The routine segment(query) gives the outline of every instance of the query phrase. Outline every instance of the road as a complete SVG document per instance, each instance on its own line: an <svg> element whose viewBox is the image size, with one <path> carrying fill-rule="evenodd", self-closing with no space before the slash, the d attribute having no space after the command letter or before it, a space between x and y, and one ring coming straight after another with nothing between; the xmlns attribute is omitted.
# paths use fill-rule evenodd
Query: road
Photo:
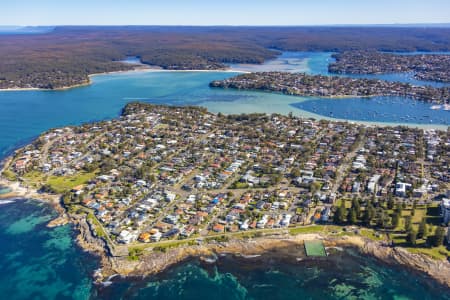
<svg viewBox="0 0 450 300"><path fill-rule="evenodd" d="M330 191L330 194L336 194L338 190L346 176L357 153L363 146L364 145L366 140L365 136L363 136L358 142L352 151L347 154L340 165L339 166L336 171L336 175L337 175L334 183Z"/></svg>

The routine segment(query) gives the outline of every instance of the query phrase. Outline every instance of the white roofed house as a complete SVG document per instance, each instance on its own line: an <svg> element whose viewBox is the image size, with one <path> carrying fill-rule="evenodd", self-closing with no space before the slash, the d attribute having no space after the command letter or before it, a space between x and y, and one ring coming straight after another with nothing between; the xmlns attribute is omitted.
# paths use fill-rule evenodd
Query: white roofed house
<svg viewBox="0 0 450 300"><path fill-rule="evenodd" d="M370 193L377 193L377 186L379 181L381 177L382 176L377 174L373 176L372 176L369 181L367 185L367 191Z"/></svg>
<svg viewBox="0 0 450 300"><path fill-rule="evenodd" d="M264 228L268 221L268 217L269 218L267 215L263 215L263 216L257 223L257 228Z"/></svg>
<svg viewBox="0 0 450 300"><path fill-rule="evenodd" d="M248 230L249 226L249 220L247 219L240 224L240 229L243 230Z"/></svg>
<svg viewBox="0 0 450 300"><path fill-rule="evenodd" d="M290 214L284 214L280 224L281 224L282 227L285 227L289 226L290 222L290 221L292 217Z"/></svg>
<svg viewBox="0 0 450 300"><path fill-rule="evenodd" d="M171 192L166 192L165 195L165 199L167 202L171 202L175 200L176 196L176 194Z"/></svg>
<svg viewBox="0 0 450 300"><path fill-rule="evenodd" d="M117 239L120 243L128 244L136 240L137 238L137 234L134 232L133 232L126 230L122 230L119 235Z"/></svg>
<svg viewBox="0 0 450 300"><path fill-rule="evenodd" d="M395 192L396 196L401 197L406 197L406 191L412 188L412 185L408 183L398 182L395 187Z"/></svg>

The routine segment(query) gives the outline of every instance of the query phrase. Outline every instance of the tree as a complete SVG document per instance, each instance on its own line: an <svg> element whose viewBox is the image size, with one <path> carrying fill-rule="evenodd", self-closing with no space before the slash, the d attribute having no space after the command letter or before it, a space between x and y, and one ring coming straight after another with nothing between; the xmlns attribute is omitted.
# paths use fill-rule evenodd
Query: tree
<svg viewBox="0 0 450 300"><path fill-rule="evenodd" d="M393 209L394 207L394 203L395 205L394 199L391 197L390 196L387 203L387 208L389 209Z"/></svg>
<svg viewBox="0 0 450 300"><path fill-rule="evenodd" d="M310 186L310 191L313 195L314 194L318 191L320 190L321 184L318 182L317 181L313 182ZM345 201L344 202L345 204Z"/></svg>
<svg viewBox="0 0 450 300"><path fill-rule="evenodd" d="M347 219L350 224L356 224L357 222L357 214L355 209L353 208L352 207L349 211Z"/></svg>
<svg viewBox="0 0 450 300"><path fill-rule="evenodd" d="M379 213L377 221L377 226L381 228L387 228L388 226L389 217L388 216L383 209Z"/></svg>
<svg viewBox="0 0 450 300"><path fill-rule="evenodd" d="M405 216L405 231L409 232L411 229L412 224L411 223L411 216L407 216L406 218Z"/></svg>
<svg viewBox="0 0 450 300"><path fill-rule="evenodd" d="M406 238L409 244L414 246L415 244L416 246L416 242L417 234L414 230L410 230L410 232L409 230Z"/></svg>
<svg viewBox="0 0 450 300"><path fill-rule="evenodd" d="M352 209L354 209L356 214L357 219L360 215L360 203L358 199L357 198L353 198L352 201Z"/></svg>
<svg viewBox="0 0 450 300"><path fill-rule="evenodd" d="M435 231L435 234L433 238L433 246L437 247L443 245L443 244L445 237L445 231L444 227L438 226Z"/></svg>
<svg viewBox="0 0 450 300"><path fill-rule="evenodd" d="M419 223L418 232L418 238L426 238L427 232L427 228L426 219L424 218L422 218L420 225Z"/></svg>
<svg viewBox="0 0 450 300"><path fill-rule="evenodd" d="M366 208L364 212L363 221L365 226L370 226L375 213L374 208L369 204Z"/></svg>
<svg viewBox="0 0 450 300"><path fill-rule="evenodd" d="M394 228L398 227L400 219L400 217L398 213L394 213L392 216L392 227Z"/></svg>
<svg viewBox="0 0 450 300"><path fill-rule="evenodd" d="M291 176L294 178L296 178L300 176L301 174L300 175L300 170L296 168L293 168L291 172Z"/></svg>
<svg viewBox="0 0 450 300"><path fill-rule="evenodd" d="M335 213L333 218L334 222L338 224L342 224L345 222L346 216L345 200L342 200L342 202L340 206Z"/></svg>

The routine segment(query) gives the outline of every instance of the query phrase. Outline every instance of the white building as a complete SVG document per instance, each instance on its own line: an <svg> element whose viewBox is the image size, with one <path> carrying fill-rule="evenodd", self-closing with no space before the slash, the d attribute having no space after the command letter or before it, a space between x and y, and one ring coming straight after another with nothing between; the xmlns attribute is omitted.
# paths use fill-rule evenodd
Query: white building
<svg viewBox="0 0 450 300"><path fill-rule="evenodd" d="M285 214L283 217L283 218L280 223L280 224L282 227L286 227L289 226L290 222L290 221L292 217L290 214Z"/></svg>
<svg viewBox="0 0 450 300"><path fill-rule="evenodd" d="M249 226L249 220L247 219L240 225L240 229L243 230L248 230Z"/></svg>
<svg viewBox="0 0 450 300"><path fill-rule="evenodd" d="M162 233L158 231L151 236L151 241L153 242L157 242L161 239L162 235Z"/></svg>
<svg viewBox="0 0 450 300"><path fill-rule="evenodd" d="M441 214L443 218L443 222L446 223L448 223L450 220L450 199L446 198L443 198L441 204L440 203Z"/></svg>
<svg viewBox="0 0 450 300"><path fill-rule="evenodd" d="M395 190L396 196L401 197L406 197L406 191L412 188L412 185L407 183L398 182L396 185Z"/></svg>
<svg viewBox="0 0 450 300"><path fill-rule="evenodd" d="M370 193L376 193L377 191L377 186L379 181L381 177L382 176L377 174L373 176L372 176L369 181L367 185L367 191Z"/></svg>
<svg viewBox="0 0 450 300"><path fill-rule="evenodd" d="M268 217L269 216L265 215L257 222L257 228L264 228L268 221Z"/></svg>
<svg viewBox="0 0 450 300"><path fill-rule="evenodd" d="M131 232L127 230L122 230L118 237L118 242L126 244L128 244L136 240L137 236L137 234L133 232Z"/></svg>

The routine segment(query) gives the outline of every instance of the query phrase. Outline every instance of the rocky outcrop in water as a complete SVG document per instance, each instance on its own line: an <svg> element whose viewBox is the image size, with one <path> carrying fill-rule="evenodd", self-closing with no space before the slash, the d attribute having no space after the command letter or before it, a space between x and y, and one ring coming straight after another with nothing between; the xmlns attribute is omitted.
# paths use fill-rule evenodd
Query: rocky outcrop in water
<svg viewBox="0 0 450 300"><path fill-rule="evenodd" d="M303 249L304 240L321 239L327 247L355 247L363 253L374 257L389 264L400 265L415 271L424 273L435 279L440 283L450 287L450 263L446 261L439 261L420 254L413 254L402 248L388 246L382 242L378 242L359 237L332 237L315 234L307 234L292 237L288 235L242 240L231 240L227 242L214 242L206 244L169 249L165 252L147 250L138 261L130 261L125 257L109 258L108 264L103 266L103 278L115 274L127 276L146 276L158 273L173 265L194 257L204 257L207 263L211 258L226 254L245 256L256 256L266 253L276 251L276 255L299 257L305 256Z"/></svg>
<svg viewBox="0 0 450 300"><path fill-rule="evenodd" d="M399 264L424 273L435 279L442 284L450 287L450 262L446 260L436 260L421 254L414 254L407 251L407 250L400 247L393 247L385 246L378 242L366 241L363 246L359 248L362 253L368 254L388 263Z"/></svg>

